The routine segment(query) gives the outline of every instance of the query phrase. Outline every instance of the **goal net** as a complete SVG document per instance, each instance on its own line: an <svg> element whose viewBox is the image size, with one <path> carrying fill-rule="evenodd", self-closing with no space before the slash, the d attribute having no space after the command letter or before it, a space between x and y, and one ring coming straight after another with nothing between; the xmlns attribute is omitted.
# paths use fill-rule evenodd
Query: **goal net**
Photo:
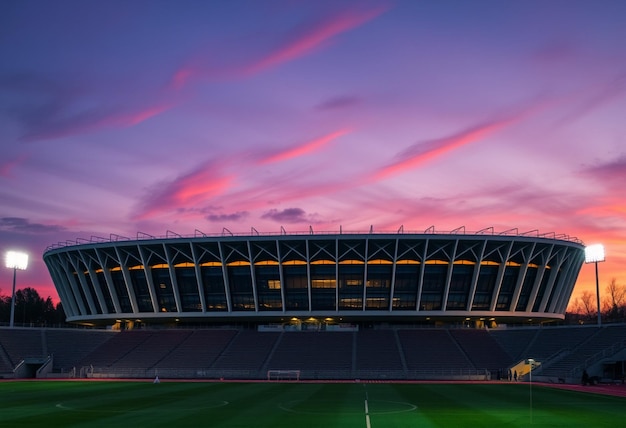
<svg viewBox="0 0 626 428"><path fill-rule="evenodd" d="M267 375L267 381L300 381L300 370L268 370Z"/></svg>

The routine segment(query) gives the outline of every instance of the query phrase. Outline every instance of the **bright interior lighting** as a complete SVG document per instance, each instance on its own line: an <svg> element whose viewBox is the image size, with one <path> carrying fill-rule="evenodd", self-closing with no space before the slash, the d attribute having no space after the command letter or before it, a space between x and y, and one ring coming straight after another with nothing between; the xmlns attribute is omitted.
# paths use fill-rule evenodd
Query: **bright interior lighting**
<svg viewBox="0 0 626 428"><path fill-rule="evenodd" d="M28 263L28 254L22 252L14 251L8 251L6 254L6 267L11 269L26 270Z"/></svg>
<svg viewBox="0 0 626 428"><path fill-rule="evenodd" d="M605 255L604 246L601 244L588 245L590 246L585 247L585 263L601 262L605 260Z"/></svg>

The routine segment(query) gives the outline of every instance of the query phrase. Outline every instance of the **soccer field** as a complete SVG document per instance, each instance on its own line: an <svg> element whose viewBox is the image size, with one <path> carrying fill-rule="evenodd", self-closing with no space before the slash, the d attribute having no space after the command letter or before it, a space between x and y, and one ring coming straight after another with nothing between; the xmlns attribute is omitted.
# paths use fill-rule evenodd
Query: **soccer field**
<svg viewBox="0 0 626 428"><path fill-rule="evenodd" d="M262 383L161 382L75 381L8 381L0 383L0 426L23 427L34 426L92 427L96 426L137 427L302 427L340 428L419 427L620 427L626 420L626 398L589 394L526 384L407 384L373 383Z"/></svg>

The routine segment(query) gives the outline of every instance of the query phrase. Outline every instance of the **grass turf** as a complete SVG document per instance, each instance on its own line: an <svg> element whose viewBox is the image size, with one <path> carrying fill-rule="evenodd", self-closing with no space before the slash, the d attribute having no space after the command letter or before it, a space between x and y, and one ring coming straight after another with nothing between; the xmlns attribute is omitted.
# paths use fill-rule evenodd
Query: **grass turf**
<svg viewBox="0 0 626 428"><path fill-rule="evenodd" d="M0 383L0 426L26 427L31 426L93 427L97 426L176 427L313 427L332 428L371 427L545 427L614 427L626 422L626 398L589 394L532 385L532 407L529 384L454 384L312 383L258 383L152 382L10 381Z"/></svg>

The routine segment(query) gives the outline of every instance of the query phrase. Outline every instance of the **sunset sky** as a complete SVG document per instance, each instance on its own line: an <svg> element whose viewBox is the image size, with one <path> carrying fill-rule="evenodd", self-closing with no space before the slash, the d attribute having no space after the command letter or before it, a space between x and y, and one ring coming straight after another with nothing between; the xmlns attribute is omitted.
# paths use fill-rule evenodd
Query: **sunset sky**
<svg viewBox="0 0 626 428"><path fill-rule="evenodd" d="M80 238L122 236L212 233L250 233L253 228L262 233L324 231L426 231L450 231L464 226L466 233L486 228L575 237L587 244L604 243L608 260L600 265L601 292L613 277L622 285L626 279L626 1L527 0L423 1L169 1L1 0L0 15L0 251L22 249L32 256L28 271L18 273L18 288L30 286L57 301L58 297L41 256L47 246ZM583 266L573 297L596 286L593 266ZM6 268L0 277L0 294L11 294L12 272Z"/></svg>

